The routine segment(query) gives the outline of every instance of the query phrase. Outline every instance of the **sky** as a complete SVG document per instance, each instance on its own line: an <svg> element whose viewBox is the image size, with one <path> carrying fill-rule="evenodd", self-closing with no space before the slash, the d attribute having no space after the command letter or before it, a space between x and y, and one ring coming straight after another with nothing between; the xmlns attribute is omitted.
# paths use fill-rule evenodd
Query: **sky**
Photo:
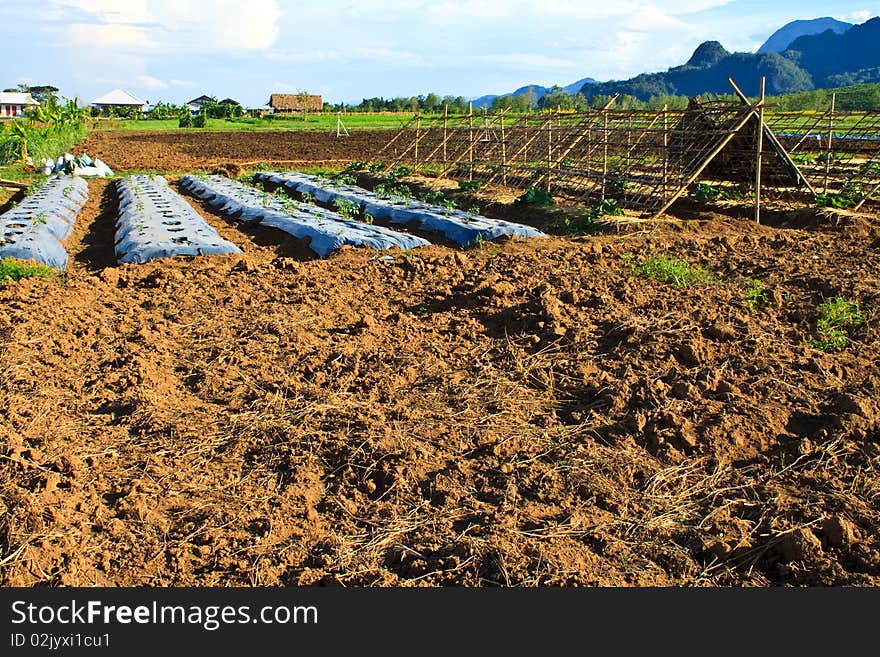
<svg viewBox="0 0 880 657"><path fill-rule="evenodd" d="M50 84L87 103L113 88L124 88L150 103L161 101L181 103L204 94L221 98L232 97L250 108L265 105L271 92L318 93L327 101L357 103L365 97L411 96L431 92L471 98L490 93L507 93L527 84L566 85L588 76L600 80L625 79L639 73L659 71L684 63L700 42L717 39L730 51L755 51L774 30L793 20L830 16L856 23L880 14L880 0L455 0L427 1L411 0L0 0L0 37L4 55L0 62L0 89L25 84Z"/></svg>

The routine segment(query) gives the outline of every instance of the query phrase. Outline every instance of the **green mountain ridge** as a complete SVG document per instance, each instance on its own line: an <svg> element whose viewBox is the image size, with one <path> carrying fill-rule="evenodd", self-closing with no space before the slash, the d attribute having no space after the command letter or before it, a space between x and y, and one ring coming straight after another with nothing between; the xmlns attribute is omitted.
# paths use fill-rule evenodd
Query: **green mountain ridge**
<svg viewBox="0 0 880 657"><path fill-rule="evenodd" d="M580 91L588 99L594 96L609 96L618 92L646 101L655 96L694 96L706 93L725 94L731 91L727 78L732 77L748 96L757 96L760 77L767 77L767 93L771 95L789 94L858 83L880 82L880 18L873 18L863 24L854 26L840 35L829 29L822 33L796 38L782 55L774 52L752 53L728 53L718 41L707 41L700 45L686 64L662 72L641 74L628 80L584 84Z"/></svg>

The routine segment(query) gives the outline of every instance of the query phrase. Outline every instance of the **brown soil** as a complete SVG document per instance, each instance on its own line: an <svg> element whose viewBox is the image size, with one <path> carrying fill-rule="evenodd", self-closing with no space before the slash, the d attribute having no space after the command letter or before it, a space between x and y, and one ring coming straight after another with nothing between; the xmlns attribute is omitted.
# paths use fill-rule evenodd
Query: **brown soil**
<svg viewBox="0 0 880 657"><path fill-rule="evenodd" d="M0 580L5 585L781 585L880 585L880 383L878 339L880 232L875 217L803 229L768 228L711 215L685 229L671 225L620 235L516 241L465 251L436 246L379 260L373 252L347 249L325 260L308 258L302 244L270 229L246 229L194 206L245 256L165 260L138 266L114 267L112 245L115 204L106 182L97 180L68 247L73 260L65 281L26 280L0 288L0 492ZM837 294L860 301L867 320L844 351L826 354L813 347L818 303ZM637 276L627 263L657 252L672 254L712 270L717 282L683 290ZM125 165L106 152L111 166L147 168L138 135L94 135L104 144L132 137ZM745 303L745 283L756 277L768 286L768 304L757 310Z"/></svg>
<svg viewBox="0 0 880 657"><path fill-rule="evenodd" d="M85 152L100 158L115 170L123 171L132 170L183 171L209 168L226 163L254 163L299 162L316 164L329 163L343 163L356 159L368 159L380 150L395 133L387 130L355 131L348 137L337 137L335 133L306 131L252 132L97 132L91 133L76 149L77 153Z"/></svg>

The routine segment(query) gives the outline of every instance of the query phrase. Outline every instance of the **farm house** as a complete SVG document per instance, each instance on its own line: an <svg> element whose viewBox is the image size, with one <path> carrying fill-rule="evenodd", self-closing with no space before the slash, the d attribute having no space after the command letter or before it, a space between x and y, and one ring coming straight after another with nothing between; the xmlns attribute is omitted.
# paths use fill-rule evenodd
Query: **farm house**
<svg viewBox="0 0 880 657"><path fill-rule="evenodd" d="M30 93L14 92L0 92L0 118L9 118L22 116L26 110L32 107L39 105Z"/></svg>
<svg viewBox="0 0 880 657"><path fill-rule="evenodd" d="M272 94L270 98L269 105L273 112L279 114L306 111L319 111L323 109L323 100L321 95L301 94Z"/></svg>
<svg viewBox="0 0 880 657"><path fill-rule="evenodd" d="M127 109L139 111L146 111L147 107L147 102L128 92L121 89L115 89L92 101L91 105L106 114L114 110Z"/></svg>
<svg viewBox="0 0 880 657"><path fill-rule="evenodd" d="M189 101L185 105L192 115L194 115L199 113L205 104L216 103L216 99L207 95L203 95Z"/></svg>

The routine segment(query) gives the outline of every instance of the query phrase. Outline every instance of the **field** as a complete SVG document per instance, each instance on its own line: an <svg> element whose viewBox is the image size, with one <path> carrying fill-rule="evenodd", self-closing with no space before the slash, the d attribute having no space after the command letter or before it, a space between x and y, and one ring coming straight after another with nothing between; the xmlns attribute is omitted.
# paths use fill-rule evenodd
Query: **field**
<svg viewBox="0 0 880 657"><path fill-rule="evenodd" d="M88 202L67 245L72 265L63 278L27 279L0 286L0 503L0 580L5 585L276 585L659 586L880 585L880 382L878 336L880 229L877 216L825 210L793 212L770 227L682 205L667 222L589 226L592 234L573 232L564 220L579 212L574 205L544 209L512 205L515 195L489 187L466 197L450 180L412 181L449 189L493 215L536 225L556 233L545 239L513 240L463 249L436 245L386 258L349 247L325 260L313 259L304 245L268 228L243 227L188 199L221 235L243 248L244 254L116 266L113 256L115 201L110 180L91 180ZM301 169L369 158L388 138L387 132L355 131L349 139L316 132L93 132L80 147L117 170L164 171L172 181L185 171L286 162Z"/></svg>
<svg viewBox="0 0 880 657"><path fill-rule="evenodd" d="M216 131L226 132L281 131L323 131L336 133L339 118L348 130L364 130L399 129L414 116L410 113L361 113L345 114L340 117L333 113L309 114L305 119L296 116L268 119L262 118L208 119L204 129L183 129L189 132ZM123 120L119 119L101 119L92 122L93 130L97 132L110 131L163 132L179 130L178 119Z"/></svg>

